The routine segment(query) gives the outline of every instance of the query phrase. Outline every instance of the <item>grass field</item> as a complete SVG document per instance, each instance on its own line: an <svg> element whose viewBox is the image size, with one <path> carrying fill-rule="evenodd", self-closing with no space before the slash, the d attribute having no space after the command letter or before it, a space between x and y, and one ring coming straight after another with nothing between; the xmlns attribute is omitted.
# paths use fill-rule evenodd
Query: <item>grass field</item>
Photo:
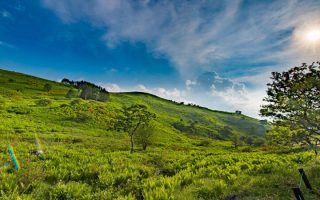
<svg viewBox="0 0 320 200"><path fill-rule="evenodd" d="M235 150L222 131L225 126L230 127L232 131L243 136L249 135L259 137L263 135L267 127L258 120L246 116L180 104L148 94L140 93L111 93L109 102L86 101L76 98L70 99L65 97L70 87L63 84L0 69L0 199L156 199L294 199L291 189L299 184L298 168L304 167L313 186L317 187L320 180L320 167L312 152L304 152L284 154L270 153L266 147L251 147L245 146ZM155 122L156 132L151 146L144 152L138 144L134 154L130 154L130 143L128 135L110 129L121 107L134 104L145 104L149 110L157 115ZM11 163L11 158L6 149L11 143L22 168L18 173ZM29 153L33 150L37 150L40 146L43 151L44 159ZM302 185L306 199L320 199L315 194L309 194ZM48 93L43 90L45 84L50 84L54 87ZM188 126L193 123L195 127L193 132L189 131ZM40 144L36 146L36 136Z"/></svg>

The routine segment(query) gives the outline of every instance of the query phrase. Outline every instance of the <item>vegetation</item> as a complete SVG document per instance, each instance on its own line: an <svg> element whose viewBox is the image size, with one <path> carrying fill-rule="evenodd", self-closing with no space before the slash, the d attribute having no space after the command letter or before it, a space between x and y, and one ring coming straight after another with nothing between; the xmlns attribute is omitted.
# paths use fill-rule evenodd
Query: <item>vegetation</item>
<svg viewBox="0 0 320 200"><path fill-rule="evenodd" d="M285 72L280 73L278 72L272 72L272 78L273 82L268 85L267 96L264 100L269 104L264 105L260 112L264 116L272 117L278 125L290 127L295 133L293 136L295 141L302 144L304 143L313 147L316 154L317 154L317 146L320 142L320 99L320 62L316 63L312 63L311 65L303 64L299 67L292 68Z"/></svg>
<svg viewBox="0 0 320 200"><path fill-rule="evenodd" d="M305 149L295 152L289 150L285 152L274 151L268 140L266 146L255 145L255 140L264 140L264 134L269 125L247 116L212 110L195 106L182 105L144 93L110 93L107 103L93 99L85 100L79 97L67 98L66 95L71 88L77 94L78 88L72 84L58 83L22 74L0 70L0 199L143 199L274 199L293 199L291 188L297 186L300 180L297 169L303 167L315 188L320 179L319 159L314 158L313 153ZM131 113L136 109L140 114L128 121L128 124L136 124L136 120L148 113L155 114L156 118L142 118L146 126L142 126L134 133L135 153L130 153L131 140L129 135L118 131L115 126L124 113ZM7 148L10 143L13 147L22 169L18 172L13 166ZM238 134L241 144L236 150L231 140L233 134ZM319 199L315 194L308 193L305 188L301 187L306 199ZM49 93L42 89L45 84L53 85ZM273 129L267 133L273 139L272 133L278 131ZM41 157L33 152L41 152Z"/></svg>
<svg viewBox="0 0 320 200"><path fill-rule="evenodd" d="M148 144L147 137L149 137L148 133L146 133L146 130L142 130L147 128L152 120L156 117L156 115L148 111L146 106L144 105L137 104L135 105L131 105L133 106L123 108L121 112L122 115L118 117L117 122L115 125L115 129L117 130L126 132L130 136L131 150L130 152L133 153L134 151L134 137L138 131L139 129L140 135L140 140L142 143L144 151L145 150Z"/></svg>
<svg viewBox="0 0 320 200"><path fill-rule="evenodd" d="M52 85L47 83L48 84L45 84L43 89L45 90L43 91L50 92L52 89Z"/></svg>
<svg viewBox="0 0 320 200"><path fill-rule="evenodd" d="M108 101L109 97L109 93L103 88L92 83L85 81L71 81L65 78L60 82L66 85L72 86L80 90L81 92L79 97L85 100L90 100L88 99L105 102ZM71 98L76 97L76 96L75 92L73 88L71 88L66 95L67 98Z"/></svg>
<svg viewBox="0 0 320 200"><path fill-rule="evenodd" d="M143 150L145 151L149 145L151 145L153 141L153 137L155 133L155 126L149 123L148 125L140 127L137 131L137 135L136 138L137 142L141 144Z"/></svg>

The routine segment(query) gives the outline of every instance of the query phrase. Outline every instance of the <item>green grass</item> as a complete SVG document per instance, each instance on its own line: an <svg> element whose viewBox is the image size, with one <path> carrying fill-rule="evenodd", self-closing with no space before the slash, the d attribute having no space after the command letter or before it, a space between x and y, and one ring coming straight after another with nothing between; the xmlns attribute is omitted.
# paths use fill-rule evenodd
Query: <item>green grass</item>
<svg viewBox="0 0 320 200"><path fill-rule="evenodd" d="M300 167L304 167L314 186L320 180L319 163L313 157L312 152L306 152L287 154L273 154L258 148L251 148L251 152L246 152L244 147L239 150L232 149L231 141L215 139L224 137L220 130L227 125L234 131L242 135L262 135L266 127L256 119L241 115L178 104L149 94L141 93L111 93L109 102L86 101L77 99L64 98L70 88L62 84L22 74L0 70L0 167L11 159L6 149L10 143L14 148L22 168L20 172L16 172L12 165L0 169L0 199L225 199L233 195L241 199L294 199L290 188L297 185L300 181L297 170ZM155 123L156 131L153 144L144 152L138 144L135 154L129 154L129 139L127 134L109 130L122 107L137 103L144 104L158 116ZM30 150L36 150L35 133L39 138L44 152L45 160L30 154ZM187 126L195 122L196 132L181 131L173 127L175 122ZM47 82L54 87L49 93L42 89ZM303 187L304 195L310 199L317 199L315 195L309 194ZM39 105L39 101L44 99L49 105Z"/></svg>

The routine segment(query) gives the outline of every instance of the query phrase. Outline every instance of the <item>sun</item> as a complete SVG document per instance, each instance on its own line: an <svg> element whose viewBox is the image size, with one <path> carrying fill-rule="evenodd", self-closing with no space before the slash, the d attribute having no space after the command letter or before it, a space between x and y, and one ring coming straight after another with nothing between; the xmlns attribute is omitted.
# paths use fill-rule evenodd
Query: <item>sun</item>
<svg viewBox="0 0 320 200"><path fill-rule="evenodd" d="M305 37L305 39L309 42L313 43L317 43L320 42L320 28L318 29L312 29L306 32Z"/></svg>

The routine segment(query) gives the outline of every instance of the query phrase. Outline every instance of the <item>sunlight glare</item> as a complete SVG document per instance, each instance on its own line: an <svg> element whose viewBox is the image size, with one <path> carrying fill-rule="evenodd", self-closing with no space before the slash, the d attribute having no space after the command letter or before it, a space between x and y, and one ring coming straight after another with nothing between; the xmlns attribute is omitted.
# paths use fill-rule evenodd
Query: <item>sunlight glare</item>
<svg viewBox="0 0 320 200"><path fill-rule="evenodd" d="M309 42L314 42L312 43L316 42L320 42L320 29L315 29L308 31L305 36L306 38Z"/></svg>

